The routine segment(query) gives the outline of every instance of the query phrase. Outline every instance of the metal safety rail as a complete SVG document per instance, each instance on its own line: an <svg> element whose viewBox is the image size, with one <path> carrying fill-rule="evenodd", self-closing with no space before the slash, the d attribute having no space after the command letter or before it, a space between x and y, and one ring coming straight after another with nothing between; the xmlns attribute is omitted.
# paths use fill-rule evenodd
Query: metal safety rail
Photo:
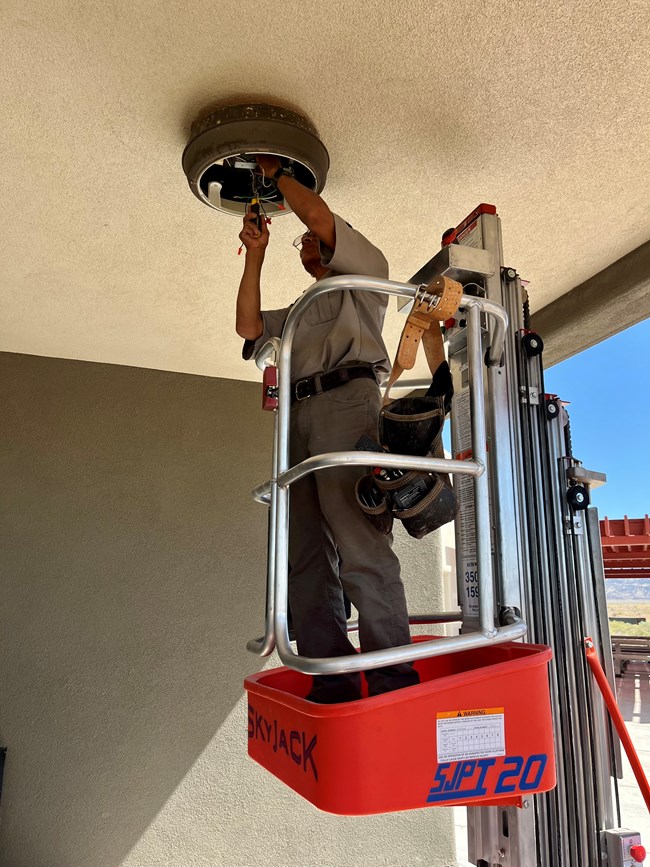
<svg viewBox="0 0 650 867"><path fill-rule="evenodd" d="M289 463L290 393L292 344L299 321L310 304L320 295L341 290L365 291L413 299L421 292L434 307L440 298L426 292L426 287L363 276L343 275L324 279L310 287L292 307L287 318L278 352L278 408L275 414L272 478L252 491L255 500L270 505L266 629L264 637L247 642L248 650L266 657L276 646L281 660L291 668L310 675L349 673L461 651L521 638L527 631L526 624L514 610L509 611L504 625L496 626L491 539L490 501L487 470L487 427L483 368L502 366L508 323L506 310L496 302L463 294L459 306L467 319L468 363L471 415L472 460L454 460L359 451L339 451L312 457L292 467ZM475 524L480 606L477 631L403 646L332 658L308 658L295 653L291 646L288 629L288 554L290 485L308 474L337 466L376 466L464 475L473 478ZM444 612L436 614L410 616L410 623L441 623L461 620L461 612ZM483 315L492 321L490 345L484 360L481 319ZM261 348L256 360L260 367L278 347L272 341Z"/></svg>

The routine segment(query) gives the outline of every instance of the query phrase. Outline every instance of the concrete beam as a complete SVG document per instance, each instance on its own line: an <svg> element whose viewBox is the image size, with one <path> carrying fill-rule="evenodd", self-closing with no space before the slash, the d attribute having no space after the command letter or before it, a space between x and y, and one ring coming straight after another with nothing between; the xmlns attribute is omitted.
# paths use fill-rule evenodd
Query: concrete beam
<svg viewBox="0 0 650 867"><path fill-rule="evenodd" d="M634 250L545 307L531 315L531 328L544 339L544 361L546 367L550 367L618 333L650 316L650 241Z"/></svg>

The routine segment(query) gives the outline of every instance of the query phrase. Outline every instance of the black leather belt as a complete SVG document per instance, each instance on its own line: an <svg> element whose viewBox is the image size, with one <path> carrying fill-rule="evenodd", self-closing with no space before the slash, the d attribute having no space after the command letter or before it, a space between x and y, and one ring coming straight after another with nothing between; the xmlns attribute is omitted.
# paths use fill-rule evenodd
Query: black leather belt
<svg viewBox="0 0 650 867"><path fill-rule="evenodd" d="M361 378L373 378L376 382L376 378L373 367L367 366L345 367L336 369L299 380L291 385L291 400L292 404L318 394L341 386L354 379Z"/></svg>

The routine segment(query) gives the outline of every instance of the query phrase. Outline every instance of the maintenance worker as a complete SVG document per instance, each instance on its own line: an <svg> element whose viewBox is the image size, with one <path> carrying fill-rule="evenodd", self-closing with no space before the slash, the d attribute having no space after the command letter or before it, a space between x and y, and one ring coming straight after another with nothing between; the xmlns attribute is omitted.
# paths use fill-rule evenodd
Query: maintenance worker
<svg viewBox="0 0 650 867"><path fill-rule="evenodd" d="M343 590L359 612L359 636L362 652L410 644L408 617L398 558L392 550L392 537L380 533L363 515L355 498L355 482L368 471L362 467L337 467L310 474L290 486L289 600L299 655L310 657L335 657L356 652L347 635ZM364 433L376 440L381 399L378 381L386 377L391 367L381 333L389 296L366 292L340 291L319 296L306 311L298 325L293 342L290 441L290 461L292 466L311 456L333 451L350 450ZM343 273L388 278L388 262L379 250L330 209L320 196L299 183L275 156L257 156L257 162L266 179L273 179L289 207L307 228L296 242L304 269L316 280ZM246 249L245 266L237 298L236 331L244 340L243 357L250 360L270 337L280 337L290 308L261 311L261 274L270 233L263 218L258 229L256 213L247 213L239 238ZM307 699L321 703L333 703L361 698L359 673L316 676ZM419 677L409 662L365 672L370 696L419 683Z"/></svg>

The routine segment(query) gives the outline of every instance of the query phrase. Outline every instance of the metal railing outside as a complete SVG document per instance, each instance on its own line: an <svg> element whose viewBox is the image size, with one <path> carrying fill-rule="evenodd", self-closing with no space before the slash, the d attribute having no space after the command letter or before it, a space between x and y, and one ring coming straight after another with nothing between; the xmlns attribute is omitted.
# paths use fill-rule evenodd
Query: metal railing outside
<svg viewBox="0 0 650 867"><path fill-rule="evenodd" d="M466 314L471 412L471 436L472 460L455 460L358 451L339 451L312 457L292 467L289 463L289 437L291 394L291 350L297 326L306 309L319 295L342 290L365 291L413 299L424 294L435 307L439 298L427 292L427 287L358 275L343 275L324 279L312 285L292 307L286 321L281 341L268 341L257 354L256 362L262 369L274 354L278 359L278 408L275 413L272 478L252 491L255 500L270 505L266 625L264 637L248 641L248 650L267 657L276 647L283 664L310 675L350 673L518 639L526 635L526 624L512 611L505 626L496 626L494 616L494 585L492 568L490 507L487 471L487 431L483 368L484 362L481 334L481 315L485 314L492 322L490 345L485 360L488 366L502 365L508 318L504 307L485 299L462 295L459 308ZM479 631L402 646L332 658L310 658L299 655L292 649L288 629L288 571L289 493L291 484L310 473L341 465L386 467L467 475L473 477L479 601ZM409 623L446 623L462 620L460 611L409 616ZM349 623L348 630L354 630L357 624Z"/></svg>

